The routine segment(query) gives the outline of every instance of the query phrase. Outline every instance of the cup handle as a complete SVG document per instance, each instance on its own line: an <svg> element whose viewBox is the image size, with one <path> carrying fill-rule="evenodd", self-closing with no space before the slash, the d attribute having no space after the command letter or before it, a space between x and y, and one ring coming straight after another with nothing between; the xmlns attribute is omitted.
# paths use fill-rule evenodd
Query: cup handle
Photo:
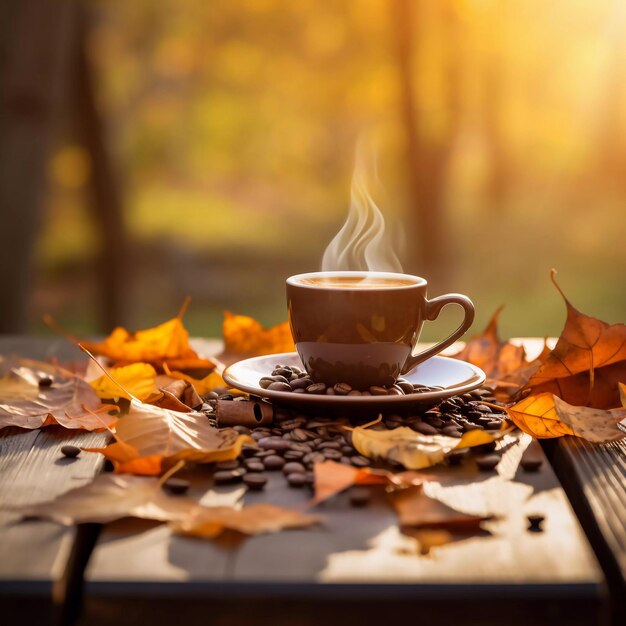
<svg viewBox="0 0 626 626"><path fill-rule="evenodd" d="M446 294L426 301L426 319L430 321L436 320L443 307L449 304L459 304L464 310L464 318L460 326L444 340L416 355L410 355L405 364L401 374L404 374L411 370L420 363L437 354L452 344L459 338L469 329L473 322L475 314L475 309L473 303L467 296L460 294Z"/></svg>

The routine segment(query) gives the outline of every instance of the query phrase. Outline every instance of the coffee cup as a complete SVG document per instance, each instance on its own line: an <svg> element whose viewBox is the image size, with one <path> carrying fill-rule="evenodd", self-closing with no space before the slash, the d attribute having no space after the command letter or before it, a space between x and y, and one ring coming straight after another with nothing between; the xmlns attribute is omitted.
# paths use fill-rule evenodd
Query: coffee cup
<svg viewBox="0 0 626 626"><path fill-rule="evenodd" d="M423 278L406 274L381 272L334 271L300 274L288 277L286 286L290 327L297 350L307 372L314 381L329 384L344 382L359 390L365 390L372 386L391 386L397 378L411 370L425 360L439 353L463 335L473 323L475 311L471 300L463 294L449 294L427 299L427 281ZM456 303L463 308L464 316L461 325L444 340L417 354L413 354L425 321L435 321L444 306Z"/></svg>

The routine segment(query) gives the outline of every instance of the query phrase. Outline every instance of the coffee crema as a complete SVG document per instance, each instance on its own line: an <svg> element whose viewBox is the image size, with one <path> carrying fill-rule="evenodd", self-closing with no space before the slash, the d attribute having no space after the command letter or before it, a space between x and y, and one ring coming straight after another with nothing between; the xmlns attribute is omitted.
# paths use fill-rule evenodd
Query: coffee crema
<svg viewBox="0 0 626 626"><path fill-rule="evenodd" d="M296 284L308 286L341 289L353 289L357 290L380 289L390 289L400 287L414 286L416 282L406 278L402 278L374 276L330 276L326 277L322 276L299 278Z"/></svg>

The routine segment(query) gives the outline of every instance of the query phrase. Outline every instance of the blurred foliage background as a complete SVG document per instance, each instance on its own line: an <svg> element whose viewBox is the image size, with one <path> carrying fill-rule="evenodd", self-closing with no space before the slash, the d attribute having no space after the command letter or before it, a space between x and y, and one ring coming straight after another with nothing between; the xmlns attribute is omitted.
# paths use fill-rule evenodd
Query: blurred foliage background
<svg viewBox="0 0 626 626"><path fill-rule="evenodd" d="M624 282L626 261L626 5L619 0L347 0L336 2L269 0L102 0L89 3L88 55L95 75L97 99L120 184L124 225L130 241L123 253L123 322L137 329L171 317L188 293L193 299L185 319L193 335L219 335L223 308L256 316L267 325L285 320L284 279L293 272L318 270L324 248L346 218L356 139L363 130L376 136L385 197L379 203L384 213L405 232L404 270L431 278L430 295L452 290L467 293L477 305L476 332L503 302L502 335L558 335L566 315L561 299L549 280L550 267L558 268L560 285L579 309L610 322L626 321ZM46 332L39 319L45 311L78 334L102 331L96 264L101 238L87 208L92 158L76 136L69 113L48 164L44 217L38 233L28 326L31 331ZM440 337L444 329L430 324L425 339ZM107 255L119 255L114 241L107 241ZM453 325L454 310L441 325Z"/></svg>

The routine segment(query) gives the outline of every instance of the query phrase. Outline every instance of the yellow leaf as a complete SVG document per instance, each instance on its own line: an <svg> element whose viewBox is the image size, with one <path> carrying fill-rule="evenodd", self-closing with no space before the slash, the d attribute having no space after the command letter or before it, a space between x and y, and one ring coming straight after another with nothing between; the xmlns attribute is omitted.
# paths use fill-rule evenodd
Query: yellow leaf
<svg viewBox="0 0 626 626"><path fill-rule="evenodd" d="M574 431L560 420L556 411L553 393L544 392L537 395L531 395L511 407L507 408L508 415L518 428L536 438L552 438L567 435L575 435Z"/></svg>
<svg viewBox="0 0 626 626"><path fill-rule="evenodd" d="M265 330L260 323L254 318L225 311L223 323L224 353L227 357L245 357L258 356L276 353L296 351L289 326L287 321Z"/></svg>
<svg viewBox="0 0 626 626"><path fill-rule="evenodd" d="M478 434L472 434L478 431L472 431L465 433L461 439L440 435L422 435L407 427L402 427L391 430L376 430L369 428L357 427L352 430L352 439L354 447L363 455L373 459L381 459L398 462L408 469L421 469L435 465L443 461L447 454L456 448L472 447L492 442L505 432L501 430L497 433L482 431Z"/></svg>
<svg viewBox="0 0 626 626"><path fill-rule="evenodd" d="M129 365L111 368L109 371L110 375L120 384L118 385L107 376L103 375L90 383L100 398L113 399L122 397L130 400L129 392L140 400L144 401L156 392L155 379L157 375L156 371L153 366L147 363L134 363Z"/></svg>

